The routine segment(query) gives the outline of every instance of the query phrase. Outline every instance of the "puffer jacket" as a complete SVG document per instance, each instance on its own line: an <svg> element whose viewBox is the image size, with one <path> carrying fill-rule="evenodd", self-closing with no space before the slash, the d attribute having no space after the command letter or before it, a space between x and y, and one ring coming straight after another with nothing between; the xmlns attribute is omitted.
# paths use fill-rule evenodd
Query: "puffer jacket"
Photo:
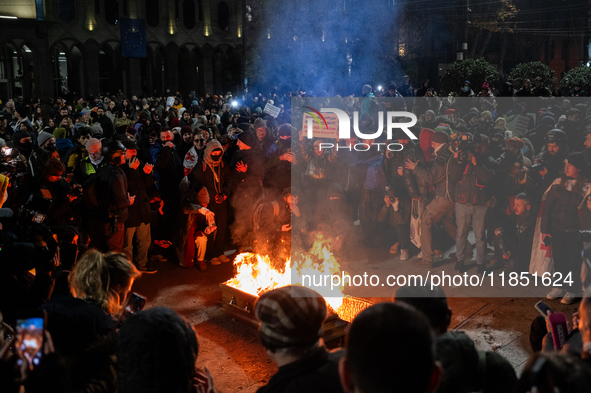
<svg viewBox="0 0 591 393"><path fill-rule="evenodd" d="M458 203L478 205L482 205L486 203L487 190L488 184L493 180L493 172L480 163L474 166L471 162L463 164L464 168L460 181L457 184L455 190L455 202Z"/></svg>
<svg viewBox="0 0 591 393"><path fill-rule="evenodd" d="M581 192L577 191L579 189L576 185L572 187L572 191L567 190L566 185L560 184L558 178L550 189L548 193L542 218L541 225L541 231L546 234L550 234L552 229L557 229L563 231L578 231L581 227L578 209L585 195Z"/></svg>

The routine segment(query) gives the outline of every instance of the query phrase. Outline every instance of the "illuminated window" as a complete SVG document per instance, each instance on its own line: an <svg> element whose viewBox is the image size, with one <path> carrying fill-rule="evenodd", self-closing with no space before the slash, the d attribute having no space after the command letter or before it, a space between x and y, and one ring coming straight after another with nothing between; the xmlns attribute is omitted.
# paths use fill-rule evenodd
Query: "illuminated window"
<svg viewBox="0 0 591 393"><path fill-rule="evenodd" d="M44 13L43 0L36 0L36 12L37 20L44 20Z"/></svg>
<svg viewBox="0 0 591 393"><path fill-rule="evenodd" d="M105 13L105 19L109 24L113 25L117 25L119 22L119 0L106 0L104 1Z"/></svg>
<svg viewBox="0 0 591 393"><path fill-rule="evenodd" d="M65 23L71 23L75 18L75 6L73 0L58 0L58 12L60 20Z"/></svg>
<svg viewBox="0 0 591 393"><path fill-rule="evenodd" d="M146 23L151 27L157 27L159 23L159 4L158 0L147 0L145 1L146 9Z"/></svg>
<svg viewBox="0 0 591 393"><path fill-rule="evenodd" d="M194 0L184 0L183 3L183 21L186 29L192 29L196 26L195 5Z"/></svg>
<svg viewBox="0 0 591 393"><path fill-rule="evenodd" d="M225 2L220 2L218 5L218 25L221 31L227 31L229 27L230 17L230 13L228 4Z"/></svg>

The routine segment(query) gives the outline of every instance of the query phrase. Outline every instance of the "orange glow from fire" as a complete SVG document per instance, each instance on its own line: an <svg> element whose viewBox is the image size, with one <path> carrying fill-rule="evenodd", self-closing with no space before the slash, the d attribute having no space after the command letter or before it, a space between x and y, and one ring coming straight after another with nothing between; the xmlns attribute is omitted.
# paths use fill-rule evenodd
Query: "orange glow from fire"
<svg viewBox="0 0 591 393"><path fill-rule="evenodd" d="M341 268L331 250L332 238L325 238L321 233L317 233L315 241L310 251L297 257L298 261L292 261L289 257L284 261L272 261L269 257L258 254L248 253L239 254L234 261L236 275L225 283L227 285L253 295L258 296L273 289L290 285L302 285L302 276L307 275L342 275ZM336 296L325 296L326 302L341 316L340 308L343 303L343 285L334 290ZM311 288L317 290L319 288Z"/></svg>

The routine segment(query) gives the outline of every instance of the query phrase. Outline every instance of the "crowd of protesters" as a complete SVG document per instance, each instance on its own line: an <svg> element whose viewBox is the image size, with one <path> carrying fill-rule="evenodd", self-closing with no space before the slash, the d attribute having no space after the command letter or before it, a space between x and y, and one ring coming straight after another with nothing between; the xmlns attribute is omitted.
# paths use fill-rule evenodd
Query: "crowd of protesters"
<svg viewBox="0 0 591 393"><path fill-rule="evenodd" d="M314 230L332 238L333 251L344 256L355 247L385 247L405 261L417 254L415 265L428 269L455 242L455 271L465 272L474 254L467 235L474 230L477 273L483 274L488 263L527 273L536 264L562 274L565 285L551 290L547 297L570 305L582 297L578 322L581 358L588 362L591 321L584 285L589 285L581 256L585 238L579 232L591 228L588 172L591 156L591 108L580 89L559 98L536 79L533 89L528 80L518 91L507 83L496 97L486 83L476 95L466 80L458 97L439 97L427 81L415 90L406 77L402 84L390 83L384 92L363 85L361 97L334 97L318 107L337 107L348 113L359 112L359 130L366 135L376 131L380 111L407 111L415 114L419 123L409 128L418 142L399 127L388 141L385 132L377 137L337 139L335 148L323 148L324 139L307 139L299 117L302 108L292 108L292 97L312 98L313 93L206 96L172 94L128 99L123 93L49 100L8 100L0 117L0 310L2 314L2 381L16 391L23 382L27 391L163 392L214 391L210 373L193 369L199 347L192 328L170 309L155 308L128 316L123 310L134 281L143 273L156 273L155 262L170 259L182 267L202 270L231 261L226 252L233 249L281 254L311 246ZM465 391L544 391L549 385L573 393L590 381L587 365L565 355L536 354L519 381L506 361L495 354L477 353L470 342L447 332L450 313L440 294L426 294L434 303L404 300L376 305L360 314L351 327L346 351L327 352L319 339L327 308L322 299L292 297L290 288L263 294L254 311L261 322L261 341L280 370L261 391L324 391L369 392L398 390L406 392ZM11 327L25 310L41 310L47 314L43 367L30 371L28 361L12 350L15 340ZM456 346L474 370L474 380L458 377ZM537 245L553 258L553 270L537 260ZM391 142L404 147L398 151L377 148ZM263 112L267 103L280 110L277 116ZM365 152L351 148L361 142Z"/></svg>

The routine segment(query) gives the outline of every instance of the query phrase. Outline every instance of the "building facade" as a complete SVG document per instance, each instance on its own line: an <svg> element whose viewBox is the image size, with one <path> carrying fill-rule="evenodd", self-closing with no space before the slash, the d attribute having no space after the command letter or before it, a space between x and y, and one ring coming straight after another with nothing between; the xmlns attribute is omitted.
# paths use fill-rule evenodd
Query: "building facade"
<svg viewBox="0 0 591 393"><path fill-rule="evenodd" d="M69 95L86 96L100 92L114 94L121 90L127 96L180 91L185 94L193 90L199 95L235 92L243 87L243 0L20 0L7 5L0 4L0 99L5 100L12 97L45 98ZM125 58L121 56L120 18L141 19L146 21L147 58Z"/></svg>

